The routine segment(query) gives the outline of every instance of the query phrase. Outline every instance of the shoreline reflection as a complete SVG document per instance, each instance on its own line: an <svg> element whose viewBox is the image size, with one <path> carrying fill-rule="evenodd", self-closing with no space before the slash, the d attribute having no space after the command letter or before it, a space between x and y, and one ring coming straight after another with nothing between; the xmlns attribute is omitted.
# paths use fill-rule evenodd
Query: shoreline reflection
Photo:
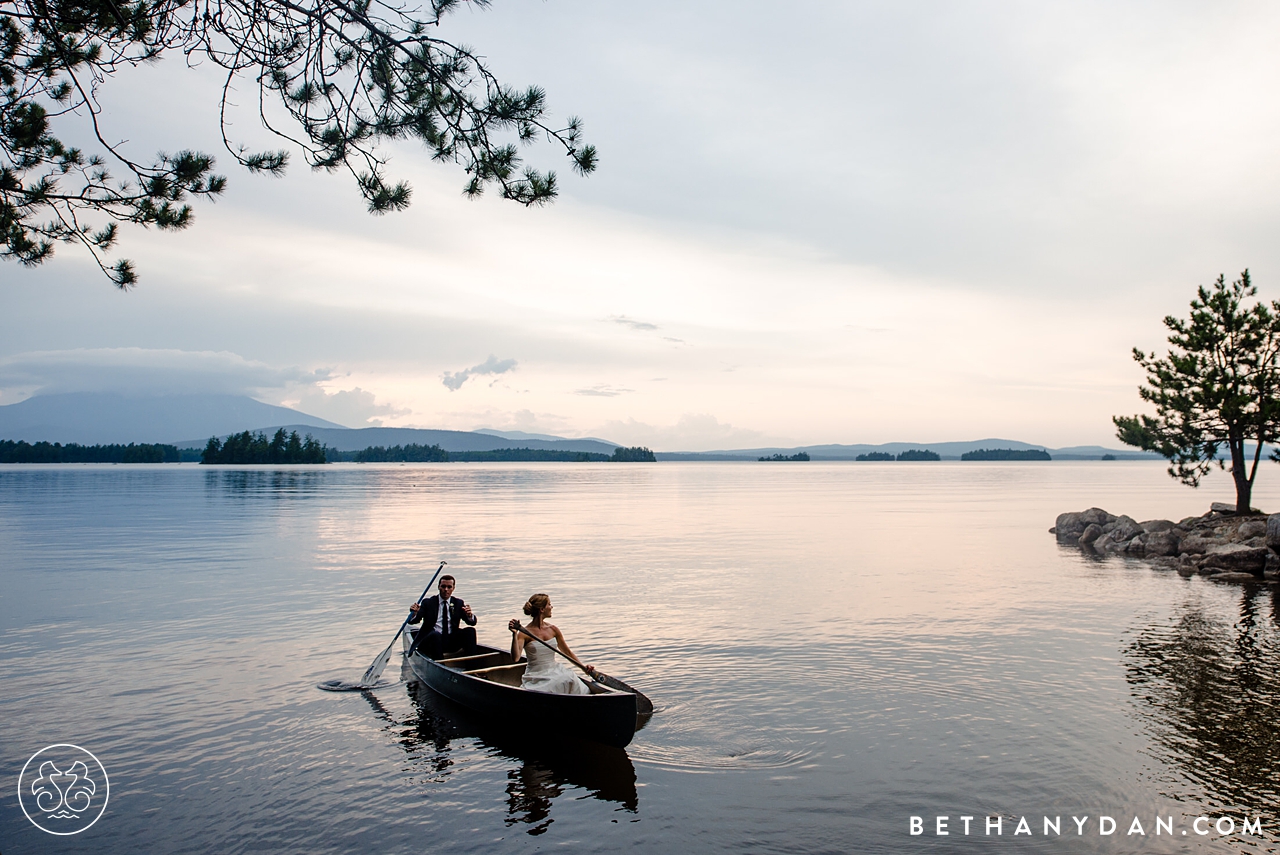
<svg viewBox="0 0 1280 855"><path fill-rule="evenodd" d="M1225 807L1243 808L1265 816L1274 823L1280 814L1280 733L1275 726L1276 711L1280 708L1280 590L1248 584L1241 589L1238 618L1233 625L1197 600L1186 603L1172 614L1169 622L1144 627L1121 655L1137 714L1150 734L1155 755L1181 770L1188 791L1169 795L1196 801L1202 792Z"/></svg>

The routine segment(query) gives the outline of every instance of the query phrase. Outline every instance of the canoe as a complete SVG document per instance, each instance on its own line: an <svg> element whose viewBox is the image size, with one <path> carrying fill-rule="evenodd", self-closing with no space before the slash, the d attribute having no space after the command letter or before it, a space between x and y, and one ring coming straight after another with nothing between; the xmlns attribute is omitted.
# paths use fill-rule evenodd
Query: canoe
<svg viewBox="0 0 1280 855"><path fill-rule="evenodd" d="M589 684L591 695L569 695L525 690L519 686L527 661L523 658L513 664L509 651L478 645L476 654L470 656L448 655L437 661L415 650L407 662L418 680L439 694L472 711L525 732L557 734L619 747L629 744L637 728L637 702L635 693L617 691L593 682ZM412 644L411 633L404 633L403 643L406 654Z"/></svg>

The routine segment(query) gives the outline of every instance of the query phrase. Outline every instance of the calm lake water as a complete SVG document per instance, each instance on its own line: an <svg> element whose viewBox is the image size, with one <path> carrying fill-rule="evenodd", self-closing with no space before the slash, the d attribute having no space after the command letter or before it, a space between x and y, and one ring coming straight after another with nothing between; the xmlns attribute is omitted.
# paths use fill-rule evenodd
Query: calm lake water
<svg viewBox="0 0 1280 855"><path fill-rule="evenodd" d="M466 464L257 468L77 466L0 468L0 852L166 853L319 852L678 852L1275 851L1280 821L1280 597L1273 585L1229 586L1152 570L1141 562L1089 560L1046 533L1058 513L1096 505L1140 519L1184 517L1233 496L1221 475L1196 492L1170 480L1158 462L864 464ZM481 642L508 644L505 623L536 590L553 595L557 622L581 657L643 689L659 710L624 752L550 745L518 720L497 731L422 689L400 683L362 695L318 692L317 681L358 675L386 645L442 558L478 615ZM76 837L51 837L27 823L16 798L18 773L37 749L65 741L93 751L111 775L110 803L98 824ZM1280 469L1262 472L1255 504L1280 511ZM1043 834L1042 817L1061 817L1061 836ZM1156 836L1155 817L1173 817L1174 833ZM985 817L1001 818L1002 836L984 834ZM1261 820L1262 834L1241 834L1241 819ZM1229 816L1236 832L1221 835L1211 822ZM934 834L938 815L949 817L950 837ZM1099 835L1101 815L1116 819L1114 834ZM910 817L923 816L924 835L910 835ZM1147 835L1125 835L1136 816ZM1021 816L1034 834L1014 835ZM959 817L975 816L967 838ZM1071 817L1089 817L1079 836Z"/></svg>

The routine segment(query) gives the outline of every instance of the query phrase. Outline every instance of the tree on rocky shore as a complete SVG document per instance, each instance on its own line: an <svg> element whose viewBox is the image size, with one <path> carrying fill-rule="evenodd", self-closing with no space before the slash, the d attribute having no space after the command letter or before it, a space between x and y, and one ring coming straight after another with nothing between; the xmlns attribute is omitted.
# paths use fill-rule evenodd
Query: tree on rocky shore
<svg viewBox="0 0 1280 855"><path fill-rule="evenodd" d="M393 0L0 0L0 258L34 267L52 255L56 243L78 243L88 250L114 284L125 289L137 280L130 261L105 262L100 254L114 246L120 222L182 230L192 221L191 197L216 198L226 186L210 155L189 150L140 161L101 124L100 86L123 70L167 58L217 68L224 76L219 115L225 147L249 171L280 175L293 149L314 169L350 172L372 214L402 209L410 203L410 186L387 178L381 144L400 138L417 138L436 160L460 163L469 176L463 193L474 198L493 185L503 197L528 205L543 204L557 195L556 175L523 166L518 147L541 136L565 151L574 170L585 175L596 168L596 149L582 142L580 120L551 123L541 88L516 89L499 81L475 51L437 36L442 16L464 4L487 6L490 0L429 0L429 11ZM236 102L249 102L261 125L287 148L252 152L230 139Z"/></svg>
<svg viewBox="0 0 1280 855"><path fill-rule="evenodd" d="M1270 307L1260 302L1245 307L1244 300L1257 294L1247 269L1229 287L1221 275L1211 288L1199 287L1188 320L1165 317L1171 349L1163 359L1134 348L1133 356L1147 372L1147 384L1138 388L1141 399L1155 405L1156 415L1114 416L1119 439L1127 444L1158 453L1170 460L1169 475L1195 488L1214 464L1226 468L1220 452L1225 445L1236 490L1236 513L1248 514L1252 490L1264 444L1280 436L1280 303L1272 301ZM1253 446L1249 455L1246 444Z"/></svg>

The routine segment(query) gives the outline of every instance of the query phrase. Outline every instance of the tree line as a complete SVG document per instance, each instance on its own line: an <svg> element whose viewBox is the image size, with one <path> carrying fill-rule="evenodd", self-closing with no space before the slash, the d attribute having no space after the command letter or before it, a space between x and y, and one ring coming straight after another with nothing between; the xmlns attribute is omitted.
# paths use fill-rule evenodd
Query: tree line
<svg viewBox="0 0 1280 855"><path fill-rule="evenodd" d="M965 452L961 456L961 461L1007 461L1052 460L1047 451L1040 449L1030 449L1016 450L1015 449L981 449Z"/></svg>
<svg viewBox="0 0 1280 855"><path fill-rule="evenodd" d="M72 443L65 445L43 441L30 444L25 441L0 440L0 463L176 463L181 459L177 446L162 444L113 444L88 446Z"/></svg>
<svg viewBox="0 0 1280 855"><path fill-rule="evenodd" d="M612 456L597 452L590 452L548 449L536 449L525 447L470 451L447 451L437 444L427 445L410 444L387 447L371 446L349 455L341 454L341 458L360 463L389 462L655 462L656 458L651 450L644 447L616 448ZM334 452L330 451L330 460L335 459Z"/></svg>
<svg viewBox="0 0 1280 855"><path fill-rule="evenodd" d="M323 464L328 462L329 449L309 435L301 439L296 431L287 434L281 427L269 441L264 433L246 431L228 436L224 442L215 437L211 437L201 455L201 464Z"/></svg>
<svg viewBox="0 0 1280 855"><path fill-rule="evenodd" d="M895 456L887 452L870 452L856 456L854 460L863 462L870 461L938 461L942 459L939 454L927 449L908 449Z"/></svg>

